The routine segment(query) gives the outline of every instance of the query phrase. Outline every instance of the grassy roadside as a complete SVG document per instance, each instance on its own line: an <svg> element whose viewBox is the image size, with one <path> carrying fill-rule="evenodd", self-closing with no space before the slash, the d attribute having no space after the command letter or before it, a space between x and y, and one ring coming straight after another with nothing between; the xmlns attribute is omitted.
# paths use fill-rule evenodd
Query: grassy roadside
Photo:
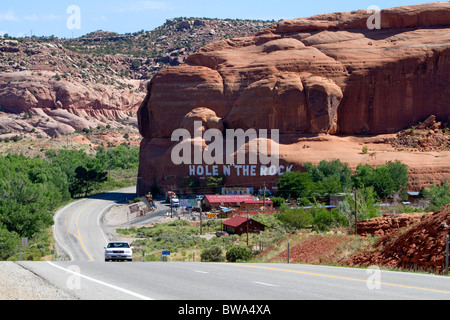
<svg viewBox="0 0 450 320"><path fill-rule="evenodd" d="M288 242L290 249L290 263L304 263L341 265L354 254L371 246L376 239L371 237L358 237L346 235L341 232L318 232L307 230L292 233L287 231L282 227L270 228L260 234L249 234L247 243L247 235L234 235L217 238L214 233L222 230L221 220L211 220L203 225L203 234L200 234L199 222L190 222L183 220L176 220L166 223L158 224L153 227L122 229L117 230L120 236L133 239L135 261L163 261L162 251L170 251L169 261L184 262L201 261L202 252L214 247L219 247L223 255L233 247L245 247L251 250L251 258L246 262L259 263L286 263Z"/></svg>

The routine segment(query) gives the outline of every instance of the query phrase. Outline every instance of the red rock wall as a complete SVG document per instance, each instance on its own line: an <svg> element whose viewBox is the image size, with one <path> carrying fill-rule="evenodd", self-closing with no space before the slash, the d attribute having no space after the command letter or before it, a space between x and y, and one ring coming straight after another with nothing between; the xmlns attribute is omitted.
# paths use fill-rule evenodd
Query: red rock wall
<svg viewBox="0 0 450 320"><path fill-rule="evenodd" d="M140 178L146 189L152 183L166 184L166 180L156 179L157 174L187 175L186 168L172 166L170 162L171 135L174 130L184 127L191 111L201 107L214 116L224 129L279 129L282 136L300 137L304 135L322 133L348 135L392 133L414 125L434 114L440 122L450 121L450 88L447 83L450 78L450 2L438 3L389 9L381 12L381 30L368 30L366 23L370 15L365 11L315 16L311 18L282 21L252 37L225 40L209 44L187 59L183 66L165 68L152 79L147 96L138 113L140 131L144 138L142 144ZM251 177L242 182L249 185L256 179ZM299 159L289 163L299 166L303 162ZM241 177L233 177L232 183L241 182Z"/></svg>
<svg viewBox="0 0 450 320"><path fill-rule="evenodd" d="M338 121L339 133L346 134L356 134L367 133L371 134L394 133L402 129L410 127L425 120L432 114L438 115L438 121L447 122L450 115L450 88L447 84L450 77L450 48L440 46L424 48L412 56L366 70L356 72L348 78L343 100L339 108Z"/></svg>
<svg viewBox="0 0 450 320"><path fill-rule="evenodd" d="M404 7L381 11L382 30L370 30L364 25L370 15L363 11L318 16L307 19L296 19L281 22L253 37L227 40L208 45L187 59L186 65L165 69L153 78L147 102L143 107L148 109L149 124L141 130L145 137L169 137L172 131L178 127L182 118L195 107L206 107L214 111L230 128L276 128L287 134L315 133L322 132L345 134L373 134L394 132L424 120L431 114L437 115L439 121L447 121L450 116L450 91L447 82L450 77L450 3L440 3L431 5Z"/></svg>

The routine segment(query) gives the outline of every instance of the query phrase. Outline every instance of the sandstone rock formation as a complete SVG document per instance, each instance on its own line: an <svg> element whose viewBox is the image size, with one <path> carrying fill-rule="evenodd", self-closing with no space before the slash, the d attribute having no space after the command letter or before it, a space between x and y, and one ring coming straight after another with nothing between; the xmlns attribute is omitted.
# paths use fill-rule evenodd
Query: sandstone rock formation
<svg viewBox="0 0 450 320"><path fill-rule="evenodd" d="M0 93L1 111L13 114L27 113L31 118L21 122L28 124L19 127L11 125L11 118L5 115L0 122L0 130L8 131L29 132L30 128L34 128L36 133L42 133L50 135L72 133L76 130L91 129L99 125L104 126L108 123L112 124L116 119L129 119L129 113L136 111L144 96L142 93L137 94L131 89L116 90L110 86L98 84L89 86L82 83L60 79L55 79L55 73L42 71L38 73L27 71L20 71L11 73L0 73Z"/></svg>
<svg viewBox="0 0 450 320"><path fill-rule="evenodd" d="M394 133L425 120L432 114L444 124L450 121L450 90L447 83L450 76L450 4L446 2L389 9L381 11L381 29L370 30L366 25L371 13L360 11L315 16L310 18L281 21L251 37L229 39L211 43L189 57L184 65L162 69L148 85L148 94L138 113L140 131L143 137L141 163L141 190L148 190L149 184L160 182L154 179L157 172L161 172L160 162L171 171L184 175L182 168L168 168L169 158L154 157L151 148L160 149L159 156L170 154L170 137L173 131L182 127L184 117L198 107L211 109L227 129L279 129L282 137L296 138L310 134L328 134L349 135ZM301 166L301 158L289 162ZM280 156L283 161L283 142ZM165 153L162 142L165 138Z"/></svg>
<svg viewBox="0 0 450 320"><path fill-rule="evenodd" d="M448 224L450 224L450 205L446 205L443 209L436 213L425 215L415 223L409 224L409 228L404 228L400 230L394 238L391 233L389 236L380 238L374 251L359 254L349 259L348 264L355 266L369 266L374 264L391 268L408 269L437 272L443 272L445 265L445 260L446 236L449 231Z"/></svg>
<svg viewBox="0 0 450 320"><path fill-rule="evenodd" d="M383 236L392 232L398 232L400 229L408 227L430 217L434 213L401 213L395 215L370 219L358 222L358 235L366 236L367 234L374 236Z"/></svg>

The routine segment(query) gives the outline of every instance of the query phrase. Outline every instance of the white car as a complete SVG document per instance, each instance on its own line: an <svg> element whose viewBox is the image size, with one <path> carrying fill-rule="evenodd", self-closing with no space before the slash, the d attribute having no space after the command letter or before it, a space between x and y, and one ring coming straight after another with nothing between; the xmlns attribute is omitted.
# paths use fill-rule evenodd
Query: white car
<svg viewBox="0 0 450 320"><path fill-rule="evenodd" d="M132 261L132 253L133 255L132 249L133 249L128 243L124 242L110 242L105 248L104 246L105 252L105 261L116 260L123 260Z"/></svg>

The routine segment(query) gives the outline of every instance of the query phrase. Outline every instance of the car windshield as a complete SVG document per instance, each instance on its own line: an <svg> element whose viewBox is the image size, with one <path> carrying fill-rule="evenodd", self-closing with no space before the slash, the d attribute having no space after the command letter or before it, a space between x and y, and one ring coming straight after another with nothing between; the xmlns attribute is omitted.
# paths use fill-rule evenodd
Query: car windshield
<svg viewBox="0 0 450 320"><path fill-rule="evenodd" d="M107 247L110 248L129 248L129 247L128 243L109 243Z"/></svg>

